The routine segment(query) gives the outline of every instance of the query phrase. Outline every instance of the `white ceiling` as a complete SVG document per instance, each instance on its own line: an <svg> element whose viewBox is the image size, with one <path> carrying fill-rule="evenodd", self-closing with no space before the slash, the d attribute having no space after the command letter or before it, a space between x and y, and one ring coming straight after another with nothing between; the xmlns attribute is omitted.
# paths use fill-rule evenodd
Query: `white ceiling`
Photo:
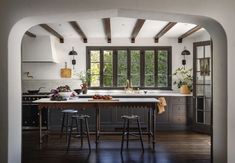
<svg viewBox="0 0 235 163"><path fill-rule="evenodd" d="M130 38L132 31L137 19L132 18L128 18L114 17L115 18L111 18L111 34L112 38ZM103 24L101 19L91 19L87 20L81 20L77 21L77 22L89 40L90 37L91 38L104 38L105 36L104 31ZM139 33L137 36L139 38L152 38L169 22L162 21L150 20L146 20ZM49 24L48 25L60 34L65 38L71 38L80 37L73 29L69 23L67 22L61 22L63 23ZM196 26L197 25L191 24L182 23L178 23L168 31L163 37L170 38L177 38L192 28ZM50 35L49 33L39 26L35 26L31 28L30 27L29 31L39 36L42 35ZM188 37L194 37L199 36L204 32L206 31L203 28L201 29L190 36Z"/></svg>

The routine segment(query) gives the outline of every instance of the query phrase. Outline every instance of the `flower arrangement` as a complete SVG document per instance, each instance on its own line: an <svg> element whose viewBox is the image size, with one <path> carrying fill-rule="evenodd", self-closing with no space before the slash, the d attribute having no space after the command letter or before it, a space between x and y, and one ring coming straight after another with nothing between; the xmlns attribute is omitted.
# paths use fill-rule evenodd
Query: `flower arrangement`
<svg viewBox="0 0 235 163"><path fill-rule="evenodd" d="M88 71L82 71L78 73L78 76L79 78L82 82L81 86L80 84L83 94L86 94L87 92L88 87L88 83L90 80L90 76L91 78L90 74L91 76L90 69L86 70Z"/></svg>
<svg viewBox="0 0 235 163"><path fill-rule="evenodd" d="M89 69L86 71L80 71L78 74L78 78L82 81L83 85L84 83L88 83L90 80L90 70Z"/></svg>
<svg viewBox="0 0 235 163"><path fill-rule="evenodd" d="M192 69L193 68L187 69L184 67L180 67L178 68L177 68L173 74L173 77L174 75L176 79L175 80L173 84L176 85L177 85L178 88L182 88L181 87L186 85L187 87L188 85L189 90L192 91L193 82Z"/></svg>

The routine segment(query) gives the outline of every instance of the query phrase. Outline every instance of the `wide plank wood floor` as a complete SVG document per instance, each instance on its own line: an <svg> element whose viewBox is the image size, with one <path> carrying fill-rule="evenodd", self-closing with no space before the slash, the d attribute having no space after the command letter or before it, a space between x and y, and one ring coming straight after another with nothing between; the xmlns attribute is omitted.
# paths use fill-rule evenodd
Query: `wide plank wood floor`
<svg viewBox="0 0 235 163"><path fill-rule="evenodd" d="M65 136L61 139L59 135L53 134L48 136L47 142L40 147L38 141L38 132L34 131L24 131L23 134L23 142L22 163L92 163L211 163L210 150L210 136L205 134L201 134L193 132L171 132L157 132L156 141L156 151L154 152L150 149L145 136L144 137L144 141L145 151L143 154L142 152L140 144L138 141L131 141L129 145L129 150L124 150L122 155L120 152L121 135L102 135L98 150L95 150L94 134L91 137L92 150L89 154L87 143L85 138L84 141L84 146L82 150L80 148L80 142L77 138L73 138L71 142L71 147L68 153L65 151L67 146Z"/></svg>

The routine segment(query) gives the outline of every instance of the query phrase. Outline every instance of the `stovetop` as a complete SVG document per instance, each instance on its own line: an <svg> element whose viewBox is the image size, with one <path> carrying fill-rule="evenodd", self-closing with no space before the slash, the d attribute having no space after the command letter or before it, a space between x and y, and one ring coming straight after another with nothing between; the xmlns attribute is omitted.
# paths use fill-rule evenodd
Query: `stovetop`
<svg viewBox="0 0 235 163"><path fill-rule="evenodd" d="M50 92L41 92L36 94L24 93L21 95L24 97L36 97L47 96L51 94Z"/></svg>
<svg viewBox="0 0 235 163"><path fill-rule="evenodd" d="M49 92L41 92L37 94L23 93L22 96L22 101L24 104L28 104L33 103L31 102L42 98L48 98L51 93Z"/></svg>

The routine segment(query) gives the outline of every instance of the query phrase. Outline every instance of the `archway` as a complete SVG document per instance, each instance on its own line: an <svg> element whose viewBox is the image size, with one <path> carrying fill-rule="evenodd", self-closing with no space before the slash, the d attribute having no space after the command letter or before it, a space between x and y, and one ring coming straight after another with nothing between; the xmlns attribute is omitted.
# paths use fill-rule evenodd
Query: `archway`
<svg viewBox="0 0 235 163"><path fill-rule="evenodd" d="M53 15L41 17L34 17L22 19L14 25L11 31L8 42L8 93L10 98L14 99L14 104L12 101L8 100L8 151L8 162L20 162L21 154L21 40L26 30L35 25L42 23L48 23L81 19L85 19L109 17L124 17L141 18L168 21L173 21L197 24L203 26L211 35L213 42L213 72L214 70L213 78L214 82L213 87L213 110L214 108L213 115L213 162L227 162L227 106L225 106L227 99L227 44L226 35L222 27L219 23L212 19L200 16L194 16L175 14L134 10L115 9L117 10L108 10L89 12L76 13L63 15Z"/></svg>

